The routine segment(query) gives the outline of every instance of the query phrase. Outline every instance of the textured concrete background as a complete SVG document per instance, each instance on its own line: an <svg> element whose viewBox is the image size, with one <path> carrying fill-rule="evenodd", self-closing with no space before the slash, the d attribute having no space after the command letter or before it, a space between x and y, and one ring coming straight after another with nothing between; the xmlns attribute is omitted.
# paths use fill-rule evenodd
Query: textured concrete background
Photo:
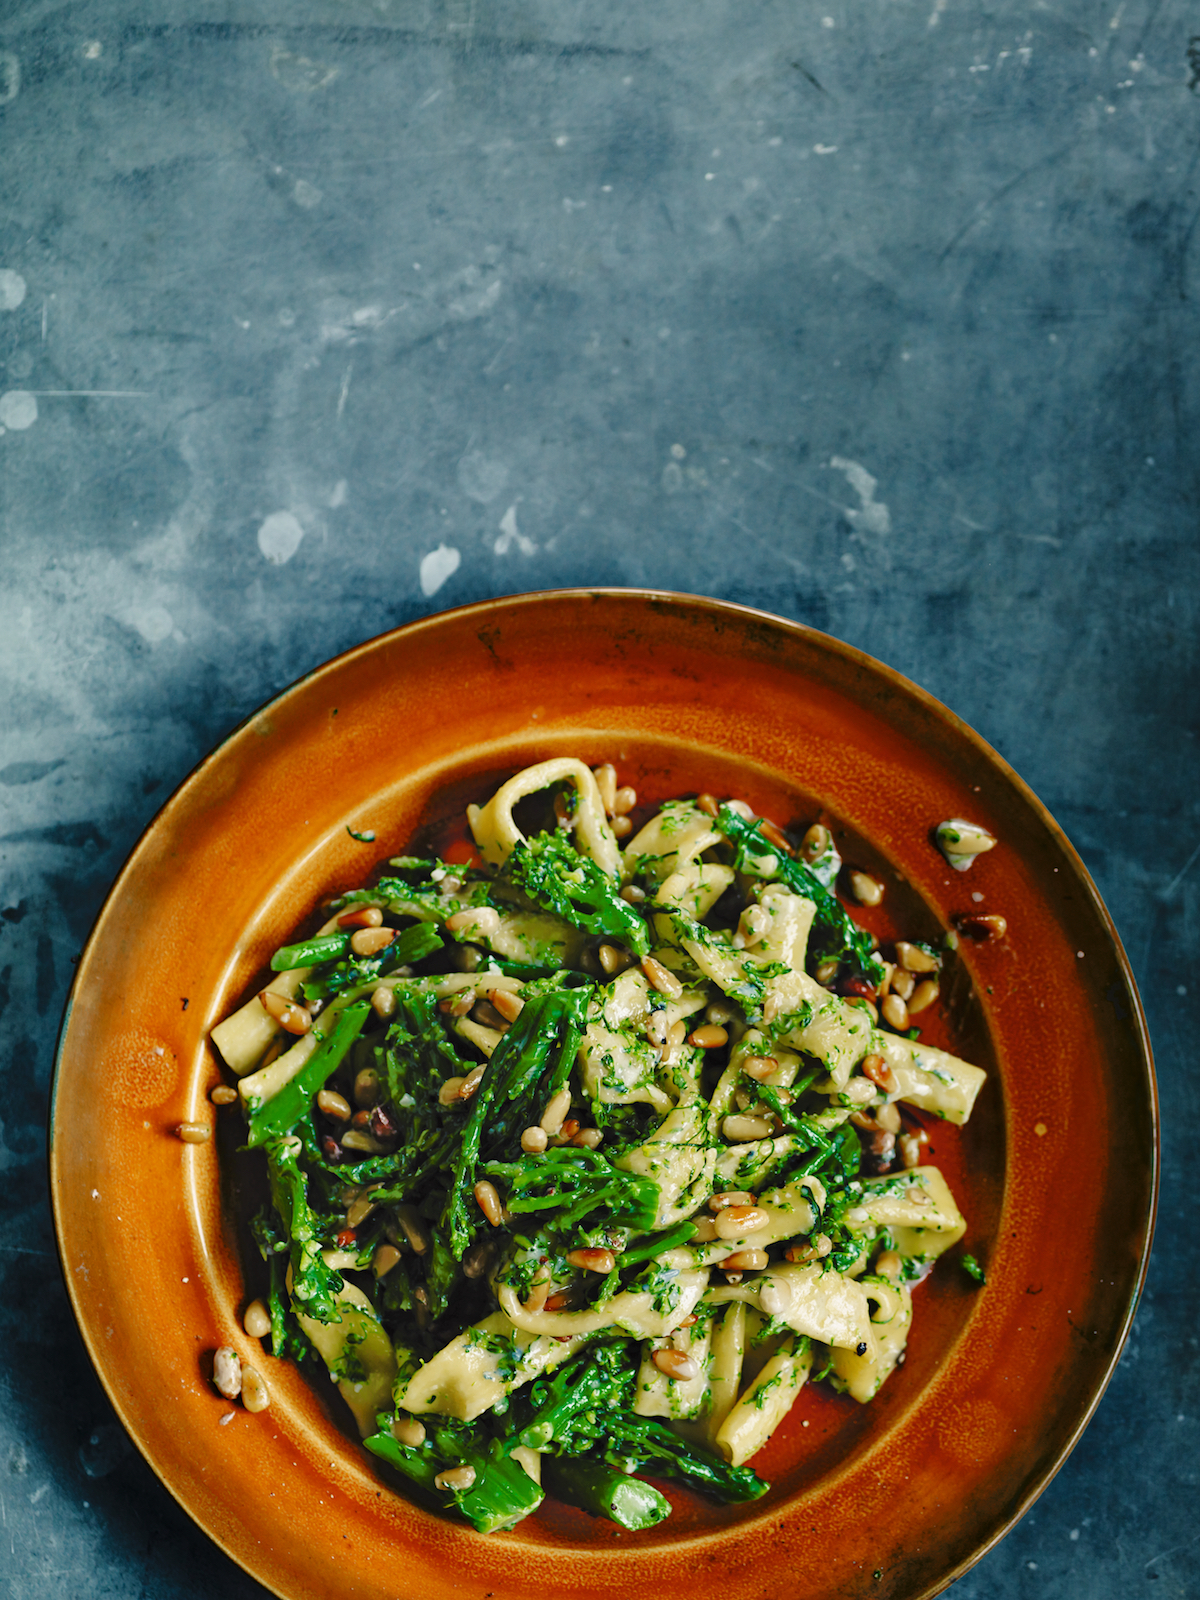
<svg viewBox="0 0 1200 1600"><path fill-rule="evenodd" d="M1199 843L1193 683L1197 599L1197 226L1200 15L1179 0L764 0L291 0L111 0L104 5L10 0L0 13L0 1023L3 1039L0 1580L13 1598L259 1595L170 1502L115 1424L81 1349L60 1284L42 1169L53 1042L75 955L126 852L176 783L236 721L307 668L386 627L471 598L567 583L653 584L747 601L817 625L898 667L954 707L1012 762L1071 833L1116 917L1142 985L1156 1041L1167 1129L1159 1251L1131 1345L1084 1441L1031 1515L953 1591L957 1600L1195 1595L1198 1326L1193 1205L1186 1192Z"/></svg>

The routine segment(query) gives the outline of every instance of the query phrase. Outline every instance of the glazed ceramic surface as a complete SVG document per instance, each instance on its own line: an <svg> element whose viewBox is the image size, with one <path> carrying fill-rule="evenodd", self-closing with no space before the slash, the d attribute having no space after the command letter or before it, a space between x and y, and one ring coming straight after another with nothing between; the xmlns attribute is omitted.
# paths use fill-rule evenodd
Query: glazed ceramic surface
<svg viewBox="0 0 1200 1600"><path fill-rule="evenodd" d="M934 1595L1019 1517L1071 1448L1103 1390L1127 1332L1148 1253L1156 1179L1155 1086L1140 1005L1120 944L1086 872L1058 827L1003 761L946 709L892 671L830 638L764 614L700 599L627 591L572 591L499 600L434 617L362 645L294 686L233 734L184 784L144 836L114 888L81 961L61 1045L53 1114L52 1182L63 1266L84 1339L120 1417L164 1483L205 1530L248 1571L287 1600L565 1597L688 1596L692 1600ZM987 1264L982 1290L948 1260L918 1292L908 1360L869 1407L809 1388L756 1464L773 1489L751 1507L717 1507L674 1490L675 1515L637 1535L551 1503L511 1533L484 1538L409 1503L362 1450L337 1398L261 1352L239 1324L257 1266L246 1247L235 1110L218 1112L207 1097L221 1075L207 1033L248 992L273 952L329 895L357 884L419 834L441 836L515 768L548 755L612 761L643 802L701 790L739 797L783 825L827 818L845 856L887 883L883 905L861 916L880 936L940 938L956 913L985 910L1007 918L1004 940L959 948L941 1014L922 1034L984 1065L990 1076L969 1126L935 1134L934 1151L970 1223L964 1246ZM267 1375L273 1404L257 1416L219 1400L208 1381L214 1348L233 1343ZM966 816L997 833L1001 845L960 875L935 850L930 830L946 816ZM172 1131L183 1120L222 1124L208 1144L183 1145Z"/></svg>

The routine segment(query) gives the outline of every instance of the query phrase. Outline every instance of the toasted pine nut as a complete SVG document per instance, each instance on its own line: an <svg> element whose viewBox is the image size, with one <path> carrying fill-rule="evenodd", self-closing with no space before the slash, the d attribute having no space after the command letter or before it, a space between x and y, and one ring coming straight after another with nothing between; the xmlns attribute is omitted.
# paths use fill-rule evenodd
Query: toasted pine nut
<svg viewBox="0 0 1200 1600"><path fill-rule="evenodd" d="M509 1025L507 1021L489 1000L479 1000L473 1009L471 1014L474 1021L487 1028L501 1032L506 1031Z"/></svg>
<svg viewBox="0 0 1200 1600"><path fill-rule="evenodd" d="M880 1128L893 1134L898 1134L901 1130L902 1125L899 1109L894 1103L888 1102L877 1109L875 1120Z"/></svg>
<svg viewBox="0 0 1200 1600"><path fill-rule="evenodd" d="M222 1083L215 1086L209 1096L211 1102L216 1105L227 1105L235 1103L238 1098L237 1090L229 1085Z"/></svg>
<svg viewBox="0 0 1200 1600"><path fill-rule="evenodd" d="M836 958L829 958L819 963L815 971L816 981L824 986L829 984L837 975L840 964Z"/></svg>
<svg viewBox="0 0 1200 1600"><path fill-rule="evenodd" d="M368 1133L356 1128L352 1128L340 1137L343 1148L374 1155L387 1153L389 1147Z"/></svg>
<svg viewBox="0 0 1200 1600"><path fill-rule="evenodd" d="M727 1257L720 1264L725 1270L746 1271L760 1271L768 1265L769 1258L767 1252L761 1249L749 1249L736 1252Z"/></svg>
<svg viewBox="0 0 1200 1600"><path fill-rule="evenodd" d="M381 1087L378 1073L372 1068L365 1068L356 1075L353 1088L353 1095L355 1103L358 1107L369 1110L379 1103L381 1096Z"/></svg>
<svg viewBox="0 0 1200 1600"><path fill-rule="evenodd" d="M206 1143L210 1138L211 1130L207 1124L192 1122L184 1122L177 1125L175 1130L177 1137L183 1142L190 1144L199 1144Z"/></svg>
<svg viewBox="0 0 1200 1600"><path fill-rule="evenodd" d="M873 1024L878 1022L878 1010L876 1005L868 998L860 996L858 997L850 997L846 1000L848 1005L866 1012L871 1017Z"/></svg>
<svg viewBox="0 0 1200 1600"><path fill-rule="evenodd" d="M902 1268L902 1259L897 1252L888 1250L881 1253L875 1263L874 1269L876 1274L894 1282L899 1278Z"/></svg>
<svg viewBox="0 0 1200 1600"><path fill-rule="evenodd" d="M705 1009L705 1019L707 1023L716 1026L724 1026L734 1020L737 1013L736 1006L725 1000L711 1002Z"/></svg>
<svg viewBox="0 0 1200 1600"><path fill-rule="evenodd" d="M735 798L726 801L726 806L748 822L755 822L756 814L746 801Z"/></svg>
<svg viewBox="0 0 1200 1600"><path fill-rule="evenodd" d="M348 1228L355 1230L377 1209L377 1204L368 1191L360 1194L348 1205L346 1213L346 1223Z"/></svg>
<svg viewBox="0 0 1200 1600"><path fill-rule="evenodd" d="M876 1054L867 1054L860 1064L861 1071L868 1079L889 1094L896 1093L898 1086L894 1074L882 1055Z"/></svg>
<svg viewBox="0 0 1200 1600"><path fill-rule="evenodd" d="M391 1424L392 1436L403 1446L409 1448L418 1448L424 1443L426 1436L426 1428L418 1419L410 1417L399 1417Z"/></svg>
<svg viewBox="0 0 1200 1600"><path fill-rule="evenodd" d="M462 1098L461 1092L465 1079L460 1076L453 1076L443 1081L439 1089L438 1095L439 1103L444 1106L449 1106L456 1103Z"/></svg>
<svg viewBox="0 0 1200 1600"><path fill-rule="evenodd" d="M854 869L849 875L850 888L856 900L861 904L869 906L876 906L882 901L884 893L884 885L867 873Z"/></svg>
<svg viewBox="0 0 1200 1600"><path fill-rule="evenodd" d="M643 904L647 897L645 890L633 883L628 883L620 891L621 898L631 905Z"/></svg>
<svg viewBox="0 0 1200 1600"><path fill-rule="evenodd" d="M269 990L263 990L259 997L264 1007L278 1022L285 1031L294 1035L303 1035L312 1028L312 1013L305 1007L299 1003L277 995Z"/></svg>
<svg viewBox="0 0 1200 1600"><path fill-rule="evenodd" d="M255 1299L247 1307L243 1315L243 1328L248 1336L258 1339L266 1337L271 1331L272 1326L270 1314L261 1299Z"/></svg>
<svg viewBox="0 0 1200 1600"><path fill-rule="evenodd" d="M413 1252L418 1255L426 1253L429 1243L428 1225L411 1204L403 1204L395 1207L396 1217Z"/></svg>
<svg viewBox="0 0 1200 1600"><path fill-rule="evenodd" d="M626 969L631 963L631 958L628 952L617 946L609 943L602 943L597 952L599 963L604 973L608 976L612 976Z"/></svg>
<svg viewBox="0 0 1200 1600"><path fill-rule="evenodd" d="M659 993L670 999L676 999L683 993L683 986L679 979L654 957L646 955L641 962L641 968L650 985Z"/></svg>
<svg viewBox="0 0 1200 1600"><path fill-rule="evenodd" d="M496 933L500 926L500 915L494 908L485 906L460 911L447 918L444 925L447 932L453 935L469 931L473 936L484 939Z"/></svg>
<svg viewBox="0 0 1200 1600"><path fill-rule="evenodd" d="M822 823L813 823L805 833L801 846L801 854L806 861L810 863L819 859L827 853L833 840L829 831Z"/></svg>
<svg viewBox="0 0 1200 1600"><path fill-rule="evenodd" d="M484 1215L491 1226L498 1227L502 1223L503 1210L498 1192L490 1181L482 1180L475 1184L473 1191L474 1197Z"/></svg>
<svg viewBox="0 0 1200 1600"><path fill-rule="evenodd" d="M938 825L936 831L937 844L949 863L958 870L966 870L977 855L990 851L996 844L996 838L985 829L962 818L953 818Z"/></svg>
<svg viewBox="0 0 1200 1600"><path fill-rule="evenodd" d="M706 792L698 796L696 802L697 809L712 817L716 817L719 813L719 802L713 794Z"/></svg>
<svg viewBox="0 0 1200 1600"><path fill-rule="evenodd" d="M615 1269L616 1259L612 1251L604 1248L581 1248L568 1253L566 1259L569 1264L581 1270L607 1275Z"/></svg>
<svg viewBox="0 0 1200 1600"><path fill-rule="evenodd" d="M686 1381L694 1379L699 1376L701 1369L699 1363L671 1346L653 1350L652 1357L653 1362L663 1374L673 1381Z"/></svg>
<svg viewBox="0 0 1200 1600"><path fill-rule="evenodd" d="M241 1393L243 1381L243 1371L240 1357L236 1350L229 1346L222 1346L215 1352L213 1360L213 1385L224 1398L234 1401Z"/></svg>
<svg viewBox="0 0 1200 1600"><path fill-rule="evenodd" d="M896 1142L903 1166L907 1169L911 1169L919 1165L921 1161L921 1142L917 1137L911 1134L901 1134Z"/></svg>
<svg viewBox="0 0 1200 1600"><path fill-rule="evenodd" d="M775 823L763 817L758 824L761 832L775 850L787 857L791 857L795 853L793 847L783 831Z"/></svg>
<svg viewBox="0 0 1200 1600"><path fill-rule="evenodd" d="M617 789L614 799L614 811L616 815L623 816L634 809L637 804L637 791L633 787L623 786Z"/></svg>
<svg viewBox="0 0 1200 1600"><path fill-rule="evenodd" d="M953 919L958 932L978 941L983 941L1003 938L1007 930L1007 921L1003 916L996 914L980 914L970 913L957 915Z"/></svg>
<svg viewBox="0 0 1200 1600"><path fill-rule="evenodd" d="M394 990L385 984L376 988L371 996L371 1005L376 1015L383 1019L387 1019L394 1014L396 1007L396 1000Z"/></svg>
<svg viewBox="0 0 1200 1600"><path fill-rule="evenodd" d="M671 1023L667 1033L666 1048L670 1050L676 1050L685 1043L687 1036L687 1027L681 1018Z"/></svg>
<svg viewBox="0 0 1200 1600"><path fill-rule="evenodd" d="M444 1470L436 1475L434 1481L436 1487L441 1490L466 1491L472 1487L476 1478L476 1469L467 1463L460 1466Z"/></svg>
<svg viewBox="0 0 1200 1600"><path fill-rule="evenodd" d="M580 1125L577 1119L569 1116L562 1124L557 1137L559 1142L572 1142L580 1130Z"/></svg>
<svg viewBox="0 0 1200 1600"><path fill-rule="evenodd" d="M551 1098L544 1111L539 1123L540 1128L549 1136L557 1136L560 1132L570 1106L571 1094L569 1087L564 1086Z"/></svg>
<svg viewBox="0 0 1200 1600"><path fill-rule="evenodd" d="M462 1081L459 1091L459 1098L463 1100L471 1098L478 1089L484 1075L486 1068L485 1064L480 1064L471 1071Z"/></svg>
<svg viewBox="0 0 1200 1600"><path fill-rule="evenodd" d="M379 907L357 906L340 914L337 919L337 927L345 929L379 928L383 920L383 910Z"/></svg>
<svg viewBox="0 0 1200 1600"><path fill-rule="evenodd" d="M505 1022L510 1023L514 1022L523 1010L524 1002L518 995L508 990L496 989L489 992L486 997Z"/></svg>
<svg viewBox="0 0 1200 1600"><path fill-rule="evenodd" d="M772 1056L757 1056L751 1055L743 1058L741 1062L741 1070L749 1077L759 1082L764 1081L778 1070L778 1060Z"/></svg>
<svg viewBox="0 0 1200 1600"><path fill-rule="evenodd" d="M717 1238L714 1218L701 1216L692 1219L695 1231L692 1237L688 1242L692 1244L698 1244L711 1242Z"/></svg>
<svg viewBox="0 0 1200 1600"><path fill-rule="evenodd" d="M688 1038L688 1042L695 1047L707 1050L724 1046L728 1041L728 1032L724 1027L713 1024L705 1024L695 1029Z"/></svg>
<svg viewBox="0 0 1200 1600"><path fill-rule="evenodd" d="M738 1207L755 1206L757 1202L756 1197L748 1192L736 1191L728 1191L710 1196L707 1203L709 1211L714 1214L731 1207Z"/></svg>
<svg viewBox="0 0 1200 1600"><path fill-rule="evenodd" d="M631 818L625 815L617 815L612 819L611 826L614 836L619 839L629 836L633 831L633 824Z"/></svg>
<svg viewBox="0 0 1200 1600"><path fill-rule="evenodd" d="M258 996L260 1003L270 1016L277 1021L281 1019L284 1013L293 1003L290 997L278 993L266 987Z"/></svg>
<svg viewBox="0 0 1200 1600"><path fill-rule="evenodd" d="M318 1109L326 1115L343 1122L351 1120L352 1109L345 1097L335 1090L323 1089L317 1093L316 1101Z"/></svg>
<svg viewBox="0 0 1200 1600"><path fill-rule="evenodd" d="M904 1001L898 994L889 994L884 997L881 1006L881 1012L885 1021L898 1032L905 1032L909 1025L909 1013Z"/></svg>
<svg viewBox="0 0 1200 1600"><path fill-rule="evenodd" d="M377 1280L386 1276L397 1264L401 1258L401 1253L396 1247L389 1243L383 1243L375 1250L372 1260L372 1272Z"/></svg>
<svg viewBox="0 0 1200 1600"><path fill-rule="evenodd" d="M916 980L913 974L902 967L896 966L891 973L890 987L905 1003L910 998L916 986Z"/></svg>
<svg viewBox="0 0 1200 1600"><path fill-rule="evenodd" d="M583 1148L594 1149L598 1148L604 1138L601 1130L596 1128L584 1128L574 1135L571 1141L572 1145Z"/></svg>
<svg viewBox="0 0 1200 1600"><path fill-rule="evenodd" d="M939 998L940 990L939 983L934 979L926 979L917 985L908 1003L908 1008L910 1015L918 1014L926 1009Z"/></svg>
<svg viewBox="0 0 1200 1600"><path fill-rule="evenodd" d="M734 1115L725 1117L722 1128L724 1137L731 1142L744 1142L768 1137L772 1131L772 1125L761 1117L745 1115Z"/></svg>
<svg viewBox="0 0 1200 1600"><path fill-rule="evenodd" d="M439 1010L452 1017L461 1017L468 1014L476 1002L477 997L474 989L467 989L444 997L438 1002Z"/></svg>
<svg viewBox="0 0 1200 1600"><path fill-rule="evenodd" d="M245 1366L242 1375L242 1403L246 1410L252 1413L260 1413L270 1406L270 1395L268 1387L261 1374L253 1366Z"/></svg>
<svg viewBox="0 0 1200 1600"><path fill-rule="evenodd" d="M896 941L895 948L897 960L901 966L911 973L928 973L938 971L938 959L919 947L906 941Z"/></svg>
<svg viewBox="0 0 1200 1600"><path fill-rule="evenodd" d="M768 1213L760 1207L743 1205L724 1208L716 1213L715 1224L718 1237L727 1240L738 1239L767 1225L770 1219Z"/></svg>
<svg viewBox="0 0 1200 1600"><path fill-rule="evenodd" d="M548 1137L544 1129L539 1126L526 1128L522 1133L520 1143L524 1152L531 1154L537 1154L543 1152L548 1146Z"/></svg>
<svg viewBox="0 0 1200 1600"><path fill-rule="evenodd" d="M523 1303L523 1309L532 1314L536 1314L545 1308L549 1297L550 1281L548 1275L538 1277L531 1283L529 1292Z"/></svg>
<svg viewBox="0 0 1200 1600"><path fill-rule="evenodd" d="M614 813L617 790L617 776L615 767L610 763L605 763L592 769L605 811L610 817Z"/></svg>
<svg viewBox="0 0 1200 1600"><path fill-rule="evenodd" d="M351 936L350 949L356 955L367 957L378 954L396 939L396 930L377 927L360 929Z"/></svg>

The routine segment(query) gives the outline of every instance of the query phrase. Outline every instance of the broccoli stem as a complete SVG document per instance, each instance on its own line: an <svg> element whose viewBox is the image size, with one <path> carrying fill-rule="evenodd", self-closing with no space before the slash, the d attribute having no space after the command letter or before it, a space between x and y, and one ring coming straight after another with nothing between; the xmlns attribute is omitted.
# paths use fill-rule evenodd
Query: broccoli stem
<svg viewBox="0 0 1200 1600"><path fill-rule="evenodd" d="M548 1493L560 1500L577 1506L595 1516L603 1516L627 1529L638 1530L650 1527L665 1519L672 1512L669 1500L651 1485L601 1462L544 1456L542 1466L544 1485Z"/></svg>
<svg viewBox="0 0 1200 1600"><path fill-rule="evenodd" d="M338 959L349 949L351 934L345 933L318 938L283 947L276 951L271 960L271 969L277 972L303 967L309 967Z"/></svg>
<svg viewBox="0 0 1200 1600"><path fill-rule="evenodd" d="M517 1461L452 1435L447 1428L436 1428L423 1445L413 1448L401 1445L390 1432L382 1431L364 1439L366 1448L400 1472L442 1505L450 1503L482 1534L510 1528L537 1508L544 1497L542 1490ZM436 1484L437 1475L450 1467L473 1466L476 1478L469 1488L458 1490L439 1489Z"/></svg>
<svg viewBox="0 0 1200 1600"><path fill-rule="evenodd" d="M248 1145L255 1147L288 1134L308 1112L313 1098L341 1063L372 1011L369 999L348 1006L339 1013L332 1030L294 1076L270 1099L250 1111Z"/></svg>

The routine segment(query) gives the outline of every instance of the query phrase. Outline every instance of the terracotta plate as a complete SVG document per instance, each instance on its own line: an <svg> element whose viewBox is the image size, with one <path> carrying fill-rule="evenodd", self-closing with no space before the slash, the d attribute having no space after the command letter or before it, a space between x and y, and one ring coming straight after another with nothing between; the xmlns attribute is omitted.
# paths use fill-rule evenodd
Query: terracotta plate
<svg viewBox="0 0 1200 1600"><path fill-rule="evenodd" d="M79 966L57 1065L51 1177L64 1270L85 1342L120 1417L162 1481L227 1554L281 1596L292 1597L670 1597L721 1600L933 1595L977 1558L1028 1506L1076 1442L1110 1375L1129 1327L1148 1252L1156 1184L1155 1088L1146 1031L1128 963L1095 888L1061 830L1005 763L948 710L898 675L844 644L765 614L697 598L631 591L573 591L502 599L430 618L362 645L289 689L230 737L184 784L148 830L113 889ZM957 911L990 910L1008 919L1005 940L961 949L943 1012L924 1036L956 1047L991 1075L964 1133L936 1132L934 1149L971 1224L964 1246L987 1264L988 1286L978 1291L950 1259L918 1292L909 1360L868 1408L809 1389L757 1463L774 1488L752 1507L719 1508L678 1492L674 1517L638 1536L558 1507L488 1540L416 1508L388 1487L328 1394L265 1356L273 1406L256 1417L219 1400L206 1380L213 1349L226 1341L252 1353L238 1320L256 1264L243 1248L236 1202L235 1112L212 1143L185 1146L171 1132L181 1120L216 1121L207 1095L220 1076L206 1037L323 897L359 882L422 829L437 831L519 765L563 752L613 762L645 800L705 789L741 797L782 824L831 817L847 858L883 876L888 893L870 922L878 933L939 937ZM932 825L958 814L986 825L1002 843L964 875L951 871L930 842Z"/></svg>

